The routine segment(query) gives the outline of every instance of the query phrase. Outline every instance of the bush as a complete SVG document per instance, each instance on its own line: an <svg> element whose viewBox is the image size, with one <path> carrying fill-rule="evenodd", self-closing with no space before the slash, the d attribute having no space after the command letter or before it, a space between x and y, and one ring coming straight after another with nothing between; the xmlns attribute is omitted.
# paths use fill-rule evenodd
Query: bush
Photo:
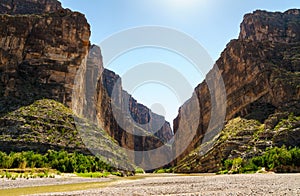
<svg viewBox="0 0 300 196"><path fill-rule="evenodd" d="M135 171L135 173L144 174L146 172L141 168L136 168Z"/></svg>
<svg viewBox="0 0 300 196"><path fill-rule="evenodd" d="M165 170L166 169L157 169L159 170L155 170L154 173L159 173L157 174L162 173L166 173Z"/></svg>
<svg viewBox="0 0 300 196"><path fill-rule="evenodd" d="M161 169L158 169L153 172L154 173L172 173L173 171L173 169L171 168L165 168Z"/></svg>
<svg viewBox="0 0 300 196"><path fill-rule="evenodd" d="M124 175L122 172L118 171L114 172L111 173L111 174L116 176L123 177Z"/></svg>
<svg viewBox="0 0 300 196"><path fill-rule="evenodd" d="M295 167L300 167L300 148L296 147L288 149L284 146L280 147L282 148L277 147L271 148L267 148L265 153L261 156L254 157L249 160L245 161L241 158L237 158L233 160L229 159L223 161L223 170L232 170L229 172L234 173L254 172L264 167L268 170L279 172L287 172L296 171L300 169Z"/></svg>
<svg viewBox="0 0 300 196"><path fill-rule="evenodd" d="M250 163L256 166L256 167L261 166L262 168L265 164L265 161L263 157L261 156L257 156L259 157L255 157L250 160Z"/></svg>
<svg viewBox="0 0 300 196"><path fill-rule="evenodd" d="M46 154L42 155L43 154L34 153L33 151L13 153L13 152L8 155L4 152L0 152L0 168L5 169L14 169L18 168L25 169L27 166L31 168L42 168L47 167L58 170L58 171L62 172L75 173L73 172L81 173L92 172L113 171L113 168L98 157L90 156L81 154L76 152L72 153L69 153L65 151L59 151L59 152L52 150L48 150Z"/></svg>
<svg viewBox="0 0 300 196"><path fill-rule="evenodd" d="M228 159L224 161L224 164L225 170L230 170L231 169L233 164L233 160L232 159Z"/></svg>
<svg viewBox="0 0 300 196"><path fill-rule="evenodd" d="M88 173L76 173L76 175L80 177L93 178L99 178L104 177L103 173L99 172L90 172Z"/></svg>
<svg viewBox="0 0 300 196"><path fill-rule="evenodd" d="M8 169L11 168L13 163L13 159L5 153L4 152L0 152L0 168L4 169Z"/></svg>
<svg viewBox="0 0 300 196"><path fill-rule="evenodd" d="M290 150L290 152L292 159L292 164L295 166L299 166L300 168L300 148L294 148Z"/></svg>
<svg viewBox="0 0 300 196"><path fill-rule="evenodd" d="M240 157L236 158L235 158L232 163L232 165L231 172L234 173L243 173L243 167L242 169L243 163L243 159Z"/></svg>

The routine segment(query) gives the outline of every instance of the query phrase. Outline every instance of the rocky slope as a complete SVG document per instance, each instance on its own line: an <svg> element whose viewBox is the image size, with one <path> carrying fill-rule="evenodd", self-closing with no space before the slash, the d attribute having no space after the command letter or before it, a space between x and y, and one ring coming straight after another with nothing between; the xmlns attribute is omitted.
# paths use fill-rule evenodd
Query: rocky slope
<svg viewBox="0 0 300 196"><path fill-rule="evenodd" d="M223 158L240 156L245 157L253 155L252 153L246 153L248 148L258 149L254 154L260 154L267 146L280 146L284 144L288 146L299 146L300 144L299 118L288 128L277 130L275 127L281 119L285 119L288 115L292 113L296 116L300 115L300 39L299 31L300 23L300 10L289 10L283 13L271 13L264 11L255 11L254 13L245 15L244 19L241 25L241 32L238 40L233 40L229 43L216 64L217 64L224 81L227 96L226 113L225 119L227 124L221 135L217 133L212 143L203 140L204 135L212 130L207 130L210 120L211 110L211 100L218 100L218 96L213 93L209 93L206 80L195 89L196 94L198 95L201 114L196 135L187 149L177 160L177 172L217 172ZM183 126L187 126L188 121L183 121L178 117L174 122L174 132L178 131L178 127ZM189 107L185 107L186 109L180 112L195 114L194 108ZM175 139L180 139L185 132L179 132ZM229 134L229 139L221 139L224 134ZM204 150L209 152L204 156L200 152ZM244 119L229 121L237 117L241 117ZM235 124L235 129L230 128L232 123ZM207 78L212 78L209 73ZM254 142L258 137L259 141ZM230 134L233 130L235 134ZM177 146L174 146L176 151Z"/></svg>
<svg viewBox="0 0 300 196"><path fill-rule="evenodd" d="M81 153L91 155L90 149L86 149L85 141L89 140L90 146L94 147L98 154L103 160L107 160L110 164L112 159L114 160L113 164L117 169L119 165L123 166L120 169L126 168L131 171L135 168L130 162L126 154L108 134L93 123L83 118L76 116L71 109L56 101L47 99L37 100L31 105L21 107L18 109L5 115L0 117L0 142L1 140L0 150L9 153L12 151L15 152L32 150L41 153L46 153L49 149L58 150L65 150L71 152L77 151ZM84 132L79 130L85 130ZM97 135L97 137L92 136Z"/></svg>

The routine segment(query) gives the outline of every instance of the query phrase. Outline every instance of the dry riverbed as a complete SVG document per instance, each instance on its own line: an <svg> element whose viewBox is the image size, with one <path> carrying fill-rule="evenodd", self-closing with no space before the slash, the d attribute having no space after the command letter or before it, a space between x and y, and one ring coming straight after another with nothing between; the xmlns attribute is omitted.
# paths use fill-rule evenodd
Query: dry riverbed
<svg viewBox="0 0 300 196"><path fill-rule="evenodd" d="M103 180L110 181L104 186L95 187L85 190L74 191L68 192L68 191L57 193L35 194L38 195L105 195L300 195L300 174L260 174L226 175L198 175L194 176L182 175L170 175L153 175L141 176L134 178L125 178L113 179L107 178ZM52 179L43 179L45 182ZM104 179L95 179L99 181Z"/></svg>

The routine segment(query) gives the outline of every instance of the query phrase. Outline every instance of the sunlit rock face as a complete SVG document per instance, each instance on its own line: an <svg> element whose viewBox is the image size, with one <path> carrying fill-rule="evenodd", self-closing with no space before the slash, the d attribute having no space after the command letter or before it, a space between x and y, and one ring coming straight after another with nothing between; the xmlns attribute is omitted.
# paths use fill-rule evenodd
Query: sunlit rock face
<svg viewBox="0 0 300 196"><path fill-rule="evenodd" d="M10 110L10 106L29 103L39 98L49 98L54 99L70 107L72 101L71 97L75 76L77 71L84 61L88 53L90 45L89 41L90 33L90 27L84 15L77 12L73 12L63 9L52 13L42 14L37 15L33 14L29 15L0 15L0 92L2 105L1 110Z"/></svg>
<svg viewBox="0 0 300 196"><path fill-rule="evenodd" d="M255 11L254 13L245 15L243 22L241 24L241 31L238 39L230 41L216 63L222 75L226 90L227 97L226 116L225 118L226 122L236 117L242 117L246 119L254 119L264 123L272 114L285 112L292 113L296 115L300 115L300 55L300 10L294 9L281 13L277 12L273 13L264 11ZM208 155L202 156L198 153L203 138L207 131L211 113L211 96L205 80L194 91L198 95L201 114L197 133L188 147L185 153L180 156L175 164L184 157L188 157L188 153L192 157L180 164L182 165L186 164L190 166L184 169L182 167L177 171L208 172L206 171L214 172L218 170L222 159L227 157L242 144L231 145L227 148L218 146L214 146ZM186 125L187 128L189 121L182 121L179 117L174 120L174 132L176 132L179 126ZM193 114L195 108L191 107L186 107L185 113ZM299 138L293 144L293 145L300 145ZM262 146L268 146L271 144L262 144ZM197 149L194 154L190 152ZM176 139L180 140L180 134ZM285 144L291 144L287 140Z"/></svg>

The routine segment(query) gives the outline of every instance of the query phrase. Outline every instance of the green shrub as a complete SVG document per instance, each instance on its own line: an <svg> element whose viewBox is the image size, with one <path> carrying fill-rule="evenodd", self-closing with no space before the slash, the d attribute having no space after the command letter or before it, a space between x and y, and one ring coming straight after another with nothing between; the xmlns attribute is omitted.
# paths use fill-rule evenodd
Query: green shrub
<svg viewBox="0 0 300 196"><path fill-rule="evenodd" d="M140 174L144 174L146 172L141 168L136 168L135 171L135 173Z"/></svg>
<svg viewBox="0 0 300 196"><path fill-rule="evenodd" d="M6 172L5 175L7 179L8 179L12 178L12 174L8 172Z"/></svg>
<svg viewBox="0 0 300 196"><path fill-rule="evenodd" d="M90 172L88 173L76 173L76 175L80 177L91 178L99 178L104 177L103 173L99 172Z"/></svg>
<svg viewBox="0 0 300 196"><path fill-rule="evenodd" d="M243 159L240 157L236 158L235 158L232 163L232 165L231 172L234 173L243 173L243 167L242 169L243 163Z"/></svg>
<svg viewBox="0 0 300 196"><path fill-rule="evenodd" d="M123 177L124 176L122 172L118 171L114 172L111 172L111 174L116 176Z"/></svg>
<svg viewBox="0 0 300 196"><path fill-rule="evenodd" d="M265 153L261 156L254 157L249 160L244 160L240 158L237 158L233 160L230 159L223 161L223 170L229 170L231 165L232 165L230 173L243 173L254 172L259 170L264 167L266 170L270 170L278 172L289 172L293 171L293 168L298 167L300 166L300 148L296 147L288 149L284 146L281 147L267 148ZM223 171L219 172L220 173Z"/></svg>
<svg viewBox="0 0 300 196"><path fill-rule="evenodd" d="M225 170L230 170L231 169L233 164L233 160L232 159L228 159L224 161L224 164Z"/></svg>
<svg viewBox="0 0 300 196"><path fill-rule="evenodd" d="M3 152L0 152L0 168L4 169L8 169L12 167L13 161L13 160L10 156Z"/></svg>
<svg viewBox="0 0 300 196"><path fill-rule="evenodd" d="M159 170L155 170L154 173L158 173L158 174L162 173L166 173L165 169L157 169Z"/></svg>
<svg viewBox="0 0 300 196"><path fill-rule="evenodd" d="M12 152L8 155L4 152L0 152L0 168L5 169L13 169L18 168L25 169L27 165L29 168L46 168L44 167L55 169L61 172L73 173L75 172L79 173L94 172L113 171L114 169L108 164L104 162L101 158L93 156L84 155L76 152L72 153L69 153L65 151L59 151L59 152L52 150L48 150L46 154L42 155L42 154L35 153L32 151L24 152L20 152L16 153Z"/></svg>
<svg viewBox="0 0 300 196"><path fill-rule="evenodd" d="M259 157L255 157L250 160L250 163L256 166L256 167L260 167L258 166L263 167L264 167L265 163L265 161L263 157L261 156L257 156Z"/></svg>
<svg viewBox="0 0 300 196"><path fill-rule="evenodd" d="M223 170L216 173L218 174L228 174L229 171L226 169L227 170Z"/></svg>
<svg viewBox="0 0 300 196"><path fill-rule="evenodd" d="M296 148L296 147L292 149L290 149L290 153L292 158L292 164L295 166L300 166L300 148Z"/></svg>

